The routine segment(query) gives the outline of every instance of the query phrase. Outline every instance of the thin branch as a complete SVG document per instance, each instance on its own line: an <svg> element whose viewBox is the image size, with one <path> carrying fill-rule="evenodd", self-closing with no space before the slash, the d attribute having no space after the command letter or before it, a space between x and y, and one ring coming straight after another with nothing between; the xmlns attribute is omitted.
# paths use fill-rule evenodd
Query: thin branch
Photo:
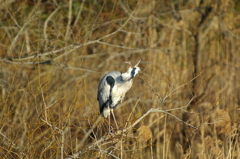
<svg viewBox="0 0 240 159"><path fill-rule="evenodd" d="M43 53L35 53L31 55L24 57L12 57L14 58L9 57L7 58L8 60L1 58L0 59L1 61L5 61L5 62L9 61L14 60L20 61L34 58L38 57L39 59L39 57L51 55L56 54L70 48L74 47L76 49L82 46L77 45L76 47L76 44L72 44L72 45L67 46L57 50L47 52Z"/></svg>
<svg viewBox="0 0 240 159"><path fill-rule="evenodd" d="M108 46L120 48L125 49L134 49L135 50L140 48L124 47L126 46L116 45L112 44L101 41L97 40L96 42L102 44L104 44Z"/></svg>
<svg viewBox="0 0 240 159"><path fill-rule="evenodd" d="M51 63L51 60L40 62L31 62L17 63L13 61L23 61L35 58L41 58L41 57L53 55L64 51L68 49L70 49L70 50L62 54L57 56L54 60L57 60L71 53L77 49L81 48L81 47L96 43L98 43L114 47L116 47L124 49L136 50L137 52L150 51L154 51L158 52L161 51L165 51L162 49L148 49L134 48L117 45L112 44L101 41L99 40L102 40L117 33L118 32L122 31L122 28L126 25L130 18L128 18L124 24L117 30L96 40L85 42L87 43L79 44L75 43L65 47L52 51L50 51L42 53L38 52L28 56L22 57L14 57L0 58L0 61L13 64L24 64L28 65L39 64Z"/></svg>
<svg viewBox="0 0 240 159"><path fill-rule="evenodd" d="M41 117L39 117L40 119L41 120L45 123L52 128L56 130L61 134L65 132L63 130L59 128L54 126L47 121L45 120Z"/></svg>
<svg viewBox="0 0 240 159"><path fill-rule="evenodd" d="M42 87L40 86L42 98L44 106L44 111L46 122L48 119L47 106L46 102L45 101L45 97L44 96Z"/></svg>
<svg viewBox="0 0 240 159"><path fill-rule="evenodd" d="M20 151L23 156L27 156L26 155L22 150L23 149L20 149L18 145L17 145L13 142L5 135L0 131L0 135L1 135L11 144L18 150ZM2 126L1 130L2 130L4 126Z"/></svg>
<svg viewBox="0 0 240 159"><path fill-rule="evenodd" d="M99 41L106 38L111 36L117 33L123 29L121 28L124 28L127 23L128 23L132 16L132 13L129 17L122 26L121 26L115 31L100 38L97 40Z"/></svg>
<svg viewBox="0 0 240 159"><path fill-rule="evenodd" d="M41 2L42 1L38 1L36 5L34 5L34 7L28 15L26 22L25 22L21 28L20 24L19 26L16 20L12 17L13 20L18 27L20 27L20 30L19 31L12 42L6 54L7 55L9 55L13 49L15 47L18 40L20 36L27 27L30 22L30 18L32 18L32 17L36 11L38 8L39 10L39 6Z"/></svg>
<svg viewBox="0 0 240 159"><path fill-rule="evenodd" d="M88 131L84 136L80 142L77 147L81 147L85 142L88 138L89 136L93 131L93 128L94 130L100 121L101 121L102 117L103 116L99 116L93 125L90 129L89 131L88 129Z"/></svg>
<svg viewBox="0 0 240 159"><path fill-rule="evenodd" d="M140 100L140 98L139 98L136 103L131 112L128 118L124 127L126 127L129 122L134 110L135 110L135 109L137 105Z"/></svg>
<svg viewBox="0 0 240 159"><path fill-rule="evenodd" d="M184 86L185 86L190 83L201 75L202 74L200 71L200 73L189 81L174 89L170 92L166 94L166 96L160 101L162 102L174 92L179 89L183 87Z"/></svg>
<svg viewBox="0 0 240 159"><path fill-rule="evenodd" d="M40 117L39 116L40 120L41 120L48 125L53 129L57 130L60 135L61 133L61 143L60 147L61 155L61 159L63 159L64 144L64 142L65 136L64 138L65 131L64 131L61 129L55 126L54 126L47 121Z"/></svg>
<svg viewBox="0 0 240 159"><path fill-rule="evenodd" d="M182 120L176 116L164 110L162 110L151 108L153 109L149 109L152 110L149 112L161 112L169 115L173 117L179 121L192 128L196 129L199 127L196 127Z"/></svg>
<svg viewBox="0 0 240 159"><path fill-rule="evenodd" d="M86 0L82 0L82 2L77 16L75 21L73 25L73 28L75 28L80 18L83 8L85 1Z"/></svg>
<svg viewBox="0 0 240 159"><path fill-rule="evenodd" d="M4 2L6 11L7 11L11 18L14 22L15 24L18 28L22 28L18 23L17 21L13 16L9 10L7 5L5 0Z"/></svg>
<svg viewBox="0 0 240 159"><path fill-rule="evenodd" d="M62 6L58 6L48 17L45 21L44 23L43 34L46 41L48 40L47 31L48 24L49 22L52 18L59 10L61 7Z"/></svg>
<svg viewBox="0 0 240 159"><path fill-rule="evenodd" d="M133 128L135 126L141 121L148 115L151 113L158 112L163 113L169 115L173 117L179 121L192 128L196 129L199 127L196 127L182 120L176 116L170 113L165 110L155 109L156 108L152 108L149 110L144 114L137 120L131 125L125 129L116 131L115 133L107 134L100 139L86 147L86 148L79 151L70 156L69 156L64 159L71 159L75 158L89 150L90 150L99 145L103 145L110 140L110 141L115 143L120 142L118 141L122 139L117 137L117 136L122 135L126 135L128 131L129 130Z"/></svg>
<svg viewBox="0 0 240 159"><path fill-rule="evenodd" d="M93 21L92 27L88 33L87 32L89 38L90 37L91 37L94 30L94 26L96 25L97 20L98 20L100 15L101 15L103 9L106 2L106 0L104 0L102 6L101 4L101 8L98 13L98 14L95 18L94 23Z"/></svg>
<svg viewBox="0 0 240 159"><path fill-rule="evenodd" d="M154 16L153 18L155 18L153 19L157 21L155 22L157 22L161 25L165 27L168 27L169 28L178 30L183 31L189 35L193 36L191 35L193 35L192 32L186 29L175 26L172 26L160 21L157 17Z"/></svg>
<svg viewBox="0 0 240 159"><path fill-rule="evenodd" d="M178 110L182 110L186 112L188 112L182 108L184 108L188 107L191 102L192 102L194 98L195 97L191 98L189 102L184 106L178 108L174 108L166 110L164 111L169 111Z"/></svg>
<svg viewBox="0 0 240 159"><path fill-rule="evenodd" d="M68 39L70 32L70 28L72 20L72 0L69 0L69 7L68 18L68 22L66 30L65 39L64 37L65 41L64 39L65 43Z"/></svg>

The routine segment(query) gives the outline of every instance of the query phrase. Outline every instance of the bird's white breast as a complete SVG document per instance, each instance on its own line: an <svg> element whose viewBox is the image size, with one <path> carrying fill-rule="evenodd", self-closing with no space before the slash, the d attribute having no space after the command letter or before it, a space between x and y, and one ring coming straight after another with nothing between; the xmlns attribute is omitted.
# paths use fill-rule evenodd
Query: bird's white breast
<svg viewBox="0 0 240 159"><path fill-rule="evenodd" d="M112 92L112 106L115 106L120 103L129 89L131 88L132 84L132 80L129 81L119 82L113 87Z"/></svg>

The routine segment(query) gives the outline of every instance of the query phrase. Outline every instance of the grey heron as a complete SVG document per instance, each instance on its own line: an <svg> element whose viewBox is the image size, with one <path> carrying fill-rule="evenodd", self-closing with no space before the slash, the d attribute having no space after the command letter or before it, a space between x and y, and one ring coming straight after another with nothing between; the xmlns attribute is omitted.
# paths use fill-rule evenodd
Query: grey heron
<svg viewBox="0 0 240 159"><path fill-rule="evenodd" d="M106 74L101 80L98 86L98 90L97 99L99 103L99 107L101 115L106 118L109 117L109 133L110 131L110 114L112 113L115 123L118 130L118 126L113 112L113 108L114 110L120 102L121 103L125 95L132 85L132 79L137 75L140 70L138 66L141 61L141 59L140 59L137 64L133 67L131 63L129 62L125 62L129 64L129 67L126 73L121 73L117 71L113 71Z"/></svg>

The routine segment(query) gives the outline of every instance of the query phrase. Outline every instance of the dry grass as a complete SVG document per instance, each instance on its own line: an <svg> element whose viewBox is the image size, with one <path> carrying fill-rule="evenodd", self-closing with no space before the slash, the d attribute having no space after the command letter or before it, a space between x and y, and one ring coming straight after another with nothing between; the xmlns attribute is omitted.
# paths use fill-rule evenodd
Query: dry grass
<svg viewBox="0 0 240 159"><path fill-rule="evenodd" d="M76 0L11 0L0 3L0 49L0 140L0 158L64 158L72 155L81 158L156 158L160 159L189 158L209 159L216 158L236 159L240 157L240 104L240 31L239 27L240 17L239 11L240 5L237 0L169 1L139 0L132 1ZM142 71L134 80L133 86L128 93L120 108L114 111L121 130L114 130L114 134L108 134L108 123L99 117L99 110L96 98L98 82L105 73L114 70L123 72L128 68L124 61L137 62L141 57L142 61L140 65Z"/></svg>

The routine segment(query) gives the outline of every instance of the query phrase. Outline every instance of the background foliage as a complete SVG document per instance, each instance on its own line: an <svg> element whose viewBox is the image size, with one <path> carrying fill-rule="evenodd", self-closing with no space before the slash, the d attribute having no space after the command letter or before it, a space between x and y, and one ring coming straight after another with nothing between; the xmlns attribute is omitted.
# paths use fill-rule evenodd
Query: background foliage
<svg viewBox="0 0 240 159"><path fill-rule="evenodd" d="M170 158L197 158L201 159L216 158L225 158L234 159L240 157L240 137L239 132L240 124L239 111L240 95L240 27L240 3L236 0L167 0L163 1L145 0L60 0L1 0L0 7L0 114L0 158L62 158L83 150L77 157L82 158L157 158L161 159ZM172 116L165 113L153 112L148 115L124 135L114 136L94 147L87 147L107 135L108 129L108 123L102 119L90 135L85 135L93 126L99 115L99 110L96 98L98 83L105 73L114 70L125 72L128 66L123 61L130 61L134 64L141 58L141 71L134 80L133 86L126 96L121 108L114 110L121 130L132 124L151 108L168 111ZM198 128L194 129L177 120L174 116ZM113 130L116 125L112 124Z"/></svg>

